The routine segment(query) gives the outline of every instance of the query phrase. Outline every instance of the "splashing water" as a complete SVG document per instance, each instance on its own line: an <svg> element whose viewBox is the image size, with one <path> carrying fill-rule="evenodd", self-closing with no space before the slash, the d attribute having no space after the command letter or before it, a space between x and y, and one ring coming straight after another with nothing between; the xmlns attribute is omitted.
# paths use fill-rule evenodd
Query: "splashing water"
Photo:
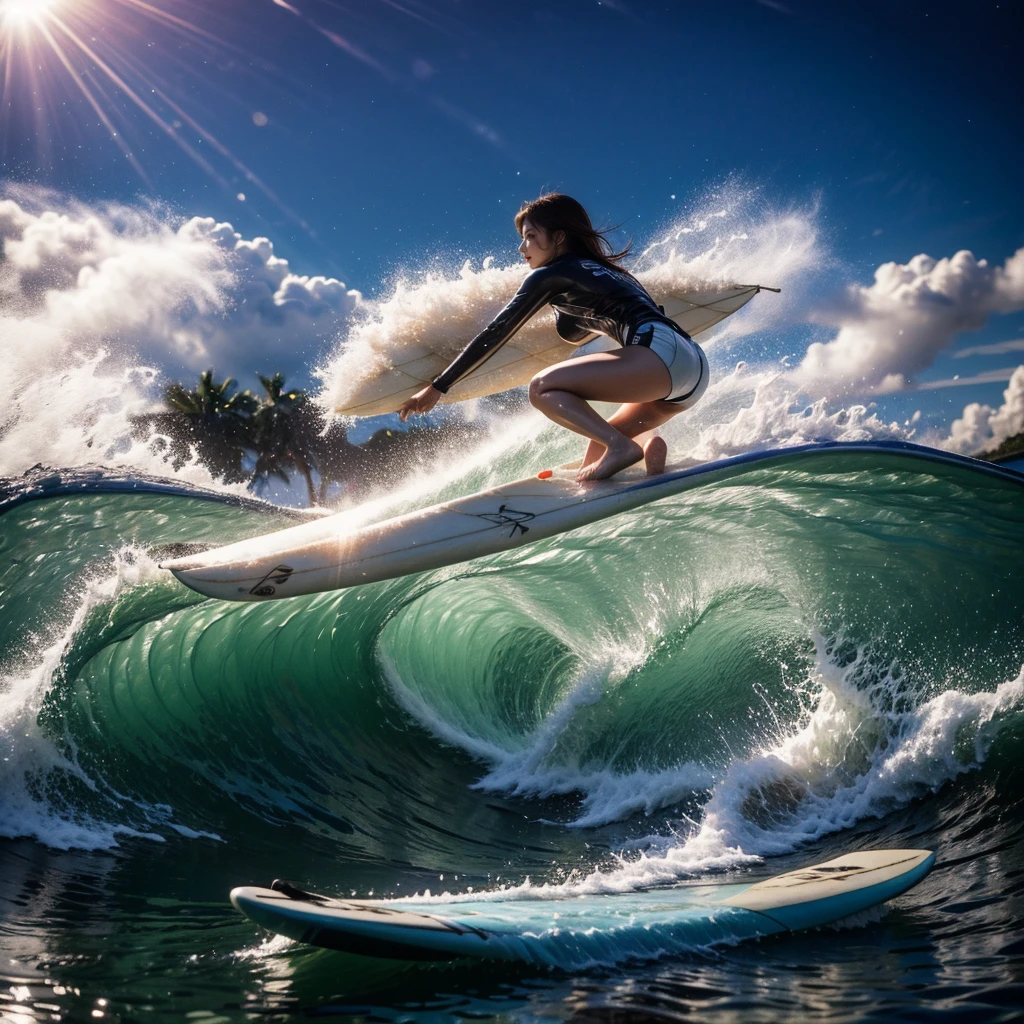
<svg viewBox="0 0 1024 1024"><path fill-rule="evenodd" d="M282 942L255 947L253 931L224 916L229 886L284 875L321 891L361 895L451 890L443 899L622 892L760 864L826 859L854 846L934 846L977 858L940 882L956 892L956 935L934 955L940 969L964 984L967 945L983 978L1018 937L994 901L1013 898L1022 816L1013 796L1024 696L1021 482L1010 475L912 459L907 453L830 451L810 461L788 457L571 533L472 563L346 591L253 606L202 601L155 568L163 552L184 544L222 544L291 524L282 510L234 502L194 465L177 473L177 491L144 483L128 494L75 467L98 461L120 474L173 472L131 428L131 415L155 399L161 372L136 358L130 339L79 335L72 344L41 345L37 381L30 360L39 320L13 317L22 400L4 422L3 471L13 476L39 461L65 467L65 487L8 503L1 517L0 830L22 955L58 979L78 977L69 963L99 934L111 989L131 992L142 955L180 964L228 948L276 992L297 991L321 970L323 991L336 992L343 961L304 958ZM909 435L862 405L834 411L824 400L797 400L778 362L762 357L775 297L765 297L708 340L716 378L701 404L668 425L671 456L707 459L823 438L858 441ZM578 456L579 440L531 413L502 415L478 441L410 474L399 487L362 495L338 520L346 528L522 476ZM737 274L762 265L789 298L823 258L810 213L757 219L740 211L674 226L641 260L664 273ZM493 266L399 288L326 364L332 373L357 346L392 345L387 326L431 315L483 318L499 303L485 296L508 271ZM29 861L67 856L67 878L39 897ZM914 905L934 937L944 928L934 889ZM106 907L116 890L114 918L64 919L62 907ZM199 986L191 967L169 973ZM100 896L79 899L84 877ZM41 379L60 375L55 394Z"/></svg>

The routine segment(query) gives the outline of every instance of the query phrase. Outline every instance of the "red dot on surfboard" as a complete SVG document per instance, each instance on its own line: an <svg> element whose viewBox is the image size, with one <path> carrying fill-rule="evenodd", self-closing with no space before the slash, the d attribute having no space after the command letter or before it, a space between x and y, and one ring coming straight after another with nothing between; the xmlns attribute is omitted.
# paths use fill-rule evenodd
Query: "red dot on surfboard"
<svg viewBox="0 0 1024 1024"><path fill-rule="evenodd" d="M544 470L538 473L537 476L538 479L550 479L553 475L553 471L549 469L550 470Z"/></svg>

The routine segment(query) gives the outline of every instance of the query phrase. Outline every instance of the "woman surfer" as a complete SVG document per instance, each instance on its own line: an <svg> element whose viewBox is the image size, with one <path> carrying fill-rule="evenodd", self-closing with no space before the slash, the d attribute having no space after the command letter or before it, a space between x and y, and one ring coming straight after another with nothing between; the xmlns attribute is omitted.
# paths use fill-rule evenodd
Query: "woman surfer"
<svg viewBox="0 0 1024 1024"><path fill-rule="evenodd" d="M435 380L405 402L399 410L400 419L431 410L450 387L483 363L546 303L554 306L557 332L567 343L580 344L601 333L622 346L612 351L585 355L552 365L533 378L528 389L531 403L552 420L591 439L576 479L581 482L606 478L644 458L649 475L663 472L667 451L664 440L655 436L642 449L633 438L662 424L697 402L707 388L710 370L702 349L660 309L640 283L620 265L629 248L617 253L601 232L596 230L582 205L564 194L550 193L522 206L514 221L522 240L519 248L531 270L513 299ZM624 402L607 422L588 404L592 401Z"/></svg>

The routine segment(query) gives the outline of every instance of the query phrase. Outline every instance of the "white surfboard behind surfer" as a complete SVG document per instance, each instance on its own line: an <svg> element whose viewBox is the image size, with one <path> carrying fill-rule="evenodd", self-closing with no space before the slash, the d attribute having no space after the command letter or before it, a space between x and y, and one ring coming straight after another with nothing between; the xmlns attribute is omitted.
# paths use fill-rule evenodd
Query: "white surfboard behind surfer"
<svg viewBox="0 0 1024 1024"><path fill-rule="evenodd" d="M511 299L524 277L521 267L498 268L487 266L476 274L466 266L458 279L442 282L430 280L415 288L399 287L390 301L379 309L378 316L356 327L347 347L333 368L333 388L326 398L338 415L372 416L395 412L407 398L435 378L488 321L493 312ZM576 350L557 336L551 312L535 316L499 352L452 388L442 401L446 404L474 399L525 385L538 372L573 355ZM701 334L744 306L761 290L778 291L767 286L695 279L666 282L661 274L649 284L653 296L665 309L665 313L693 337ZM494 305L478 308L481 290ZM396 351L394 338L406 339ZM637 277L646 284L644 273Z"/></svg>

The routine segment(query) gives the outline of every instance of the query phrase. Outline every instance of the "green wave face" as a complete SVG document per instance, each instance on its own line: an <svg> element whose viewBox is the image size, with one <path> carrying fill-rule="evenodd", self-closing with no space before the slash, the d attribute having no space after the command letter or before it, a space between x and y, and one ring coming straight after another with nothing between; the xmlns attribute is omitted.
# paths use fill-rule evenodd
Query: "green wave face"
<svg viewBox="0 0 1024 1024"><path fill-rule="evenodd" d="M252 849L279 848L282 836L335 858L433 867L456 851L466 867L544 859L545 818L578 827L580 852L590 829L610 838L657 832L658 822L684 812L748 854L780 852L893 807L981 762L1007 722L1019 728L1015 681L1024 660L1024 489L1017 480L894 453L832 451L798 461L780 461L501 556L353 590L249 606L202 600L155 567L161 548L186 542L221 543L288 525L284 517L180 495L91 493L30 501L0 516L0 544L9 557L0 580L7 691L3 694L3 835L33 835L52 845L111 845L122 835L209 834ZM929 752L920 731L935 726L937 739Z"/></svg>

